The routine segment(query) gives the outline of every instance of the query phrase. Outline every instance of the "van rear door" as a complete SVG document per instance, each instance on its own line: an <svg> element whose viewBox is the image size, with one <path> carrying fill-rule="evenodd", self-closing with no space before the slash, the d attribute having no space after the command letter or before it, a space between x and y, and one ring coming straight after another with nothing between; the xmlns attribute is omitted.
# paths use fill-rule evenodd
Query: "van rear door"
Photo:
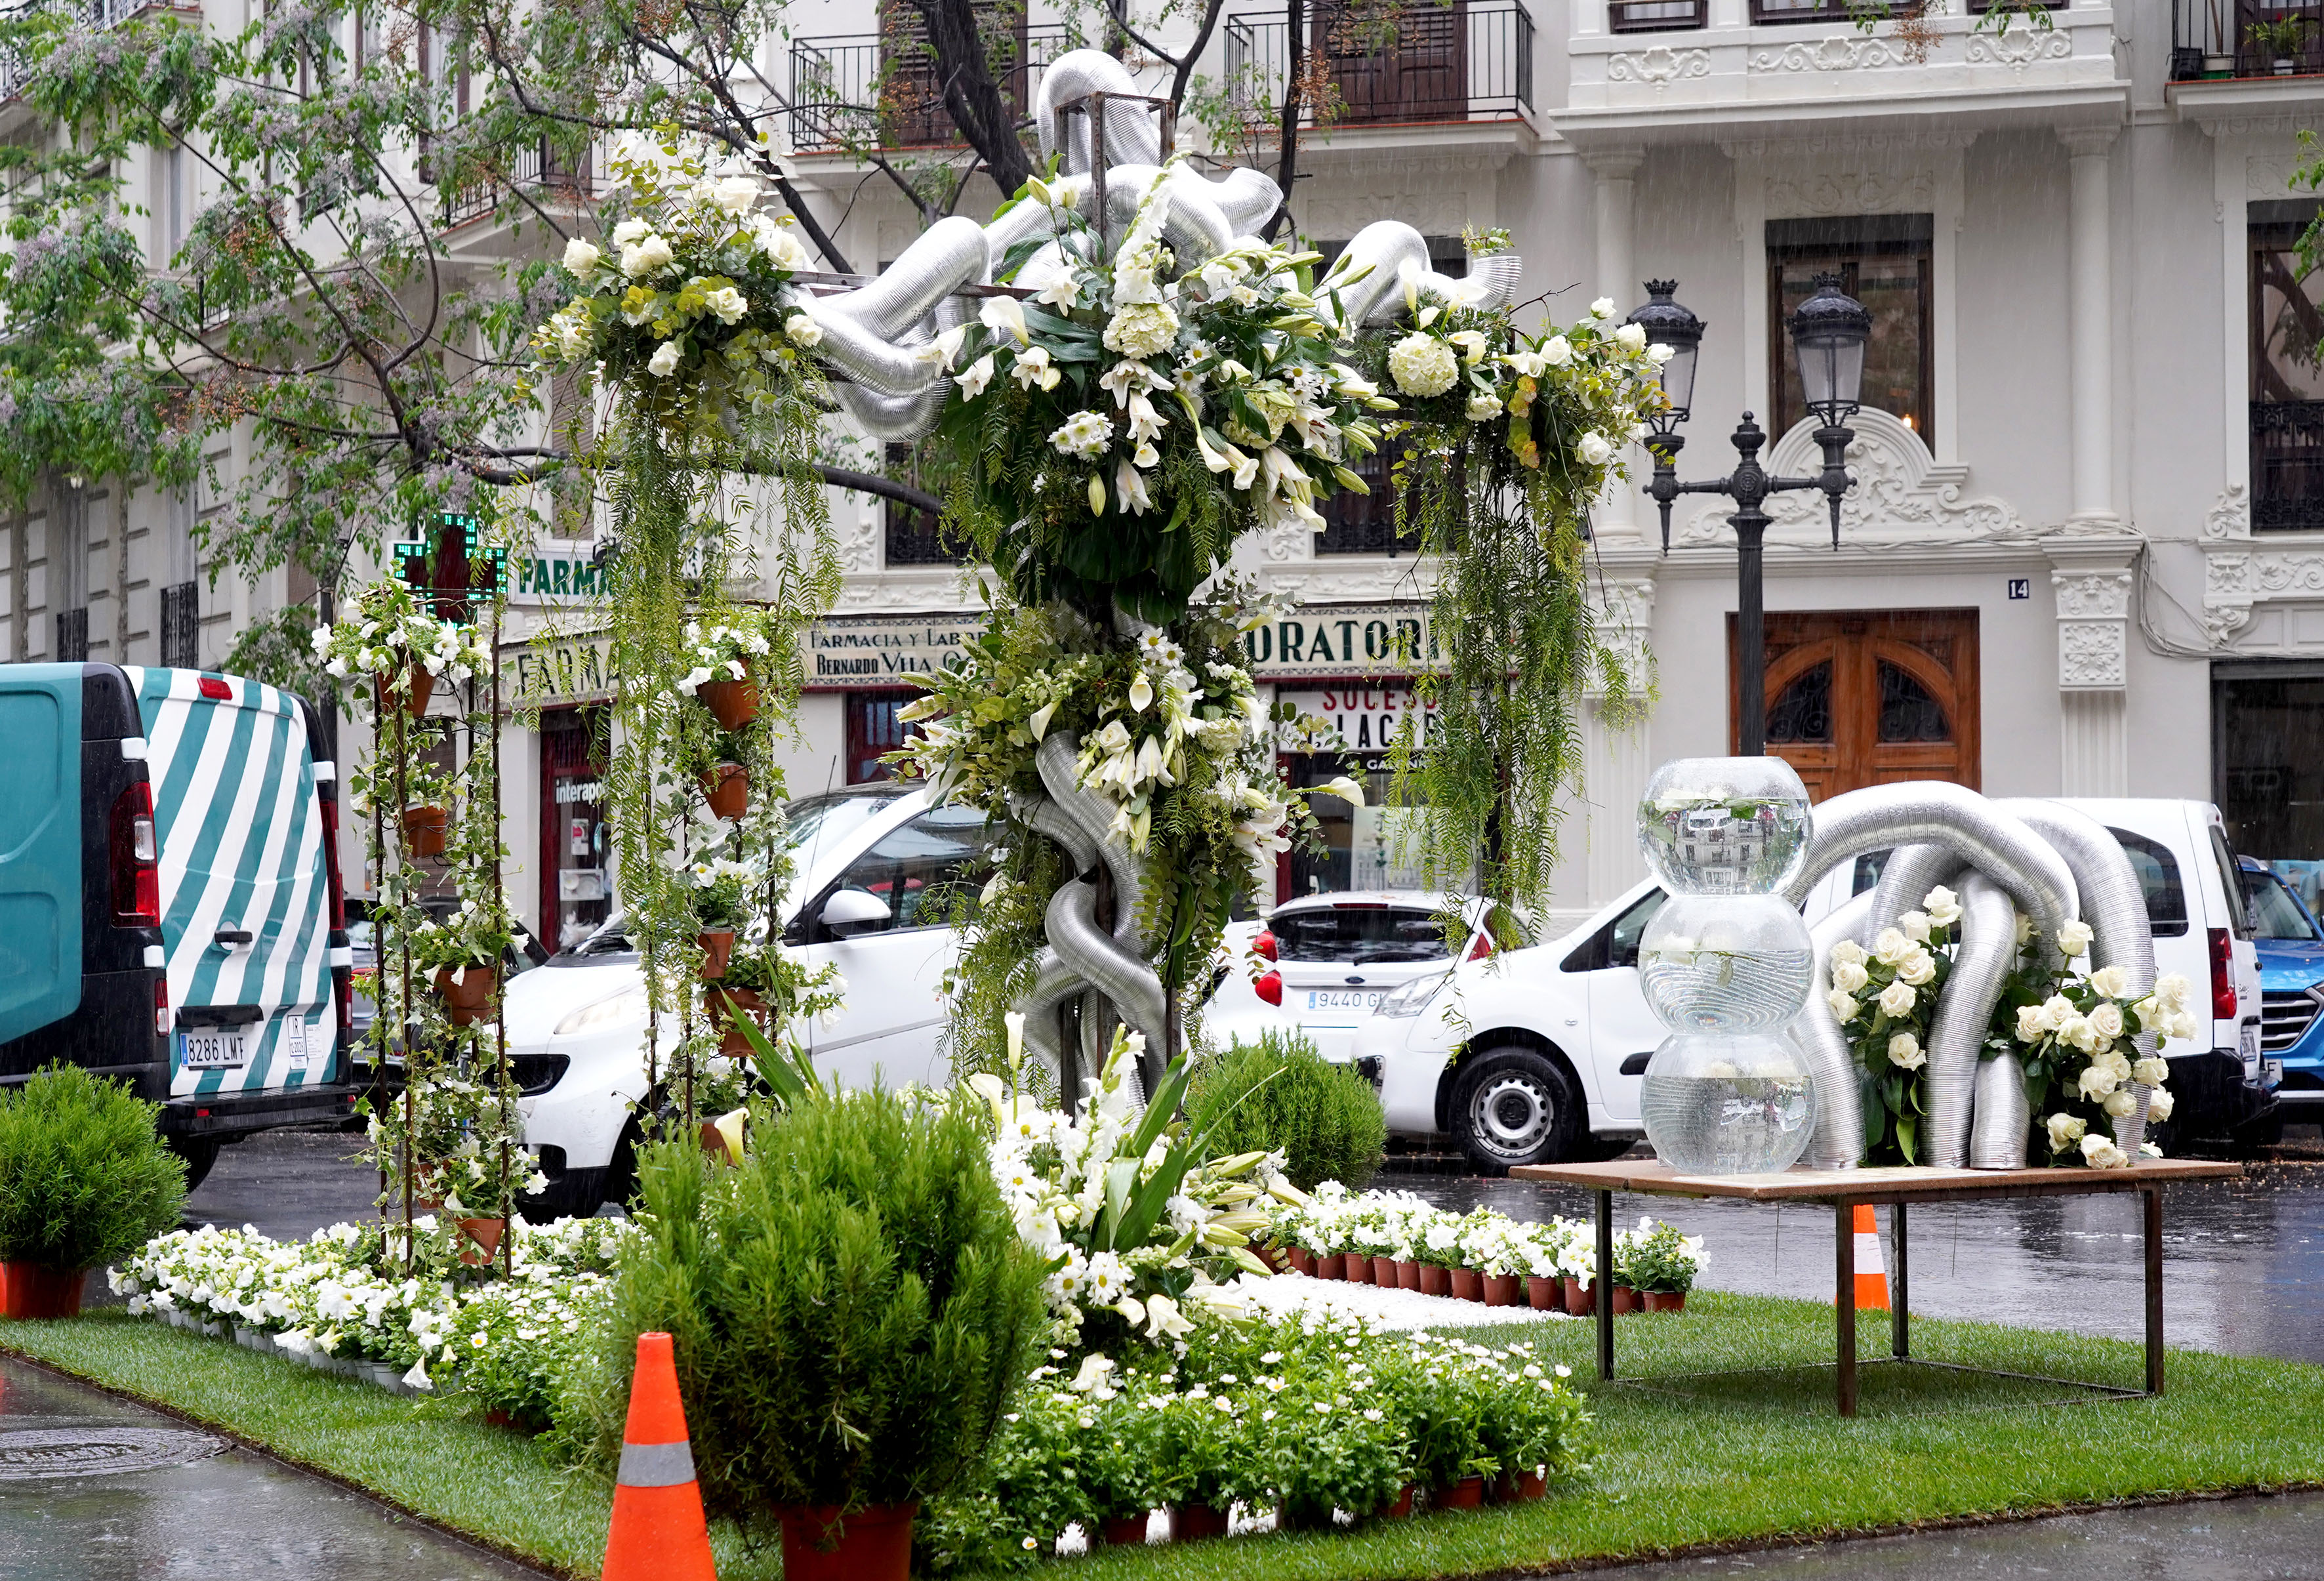
<svg viewBox="0 0 2324 1581"><path fill-rule="evenodd" d="M0 1045L72 1014L80 1003L82 988L81 664L8 665L0 677Z"/></svg>
<svg viewBox="0 0 2324 1581"><path fill-rule="evenodd" d="M171 1001L177 1008L170 1091L175 1099L277 1093L330 1083L339 1075L332 975L328 854L304 705L294 695L244 679L170 669L130 668L145 726L159 840L161 917Z"/></svg>

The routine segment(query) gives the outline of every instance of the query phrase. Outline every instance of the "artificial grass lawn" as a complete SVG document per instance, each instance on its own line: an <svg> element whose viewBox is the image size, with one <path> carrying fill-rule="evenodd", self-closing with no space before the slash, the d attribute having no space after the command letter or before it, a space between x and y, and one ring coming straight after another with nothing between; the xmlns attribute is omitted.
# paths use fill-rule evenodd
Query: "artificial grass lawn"
<svg viewBox="0 0 2324 1581"><path fill-rule="evenodd" d="M1529 1340L1591 1392L1599 1449L1590 1474L1533 1504L1366 1524L1351 1533L1269 1536L1101 1552L1069 1563L1075 1581L1314 1577L1318 1581L1478 1574L1791 1538L1808 1539L1987 1515L2043 1512L2130 1498L2324 1484L2324 1367L2174 1350L2162 1400L2114 1400L2049 1385L1891 1365L1862 1370L1860 1417L1846 1422L1833 1415L1829 1307L1699 1290L1683 1316L1631 1316L1618 1322L1618 1371L1649 1375L1649 1387L1595 1383L1593 1326L1572 1323L1461 1331L1478 1344ZM0 1346L189 1415L368 1489L410 1512L560 1572L593 1576L602 1553L611 1488L558 1464L535 1442L437 1405L420 1408L365 1385L140 1319L101 1314L69 1322L6 1324ZM2043 1331L1915 1318L1915 1356L2136 1387L2144 1376L2140 1346ZM714 1534L726 1581L779 1575L773 1553L746 1554L733 1531ZM1859 1355L1888 1355L1886 1316L1859 1318ZM1737 1367L1769 1369L1741 1379L1694 1379L1683 1374Z"/></svg>

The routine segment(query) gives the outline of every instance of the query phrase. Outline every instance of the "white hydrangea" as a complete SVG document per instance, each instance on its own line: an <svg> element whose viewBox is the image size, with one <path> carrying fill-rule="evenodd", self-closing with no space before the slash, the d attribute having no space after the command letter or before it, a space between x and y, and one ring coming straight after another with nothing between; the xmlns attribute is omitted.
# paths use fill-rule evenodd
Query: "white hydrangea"
<svg viewBox="0 0 2324 1581"><path fill-rule="evenodd" d="M1407 394L1422 398L1436 396L1450 389L1459 376L1459 360L1452 347L1434 337L1416 331L1398 341L1388 355L1389 372L1397 389Z"/></svg>
<svg viewBox="0 0 2324 1581"><path fill-rule="evenodd" d="M1157 355L1173 346L1180 325L1176 312L1167 302L1133 302L1116 309L1102 337L1106 347L1122 356L1140 359Z"/></svg>

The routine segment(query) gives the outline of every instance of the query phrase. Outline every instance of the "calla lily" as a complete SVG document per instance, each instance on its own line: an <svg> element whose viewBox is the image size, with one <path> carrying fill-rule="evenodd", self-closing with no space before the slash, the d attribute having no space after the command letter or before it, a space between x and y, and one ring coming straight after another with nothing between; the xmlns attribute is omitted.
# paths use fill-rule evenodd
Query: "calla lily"
<svg viewBox="0 0 2324 1581"><path fill-rule="evenodd" d="M1028 728L1037 743L1043 740L1058 705L1053 701L1036 710L1028 719Z"/></svg>
<svg viewBox="0 0 2324 1581"><path fill-rule="evenodd" d="M1141 671L1133 680L1129 689L1128 697L1133 710L1143 713L1152 703L1155 696L1154 688L1149 679Z"/></svg>
<svg viewBox="0 0 2324 1581"><path fill-rule="evenodd" d="M1023 1012L1010 1011L1004 1013L1004 1026L1006 1030L1008 1059L1012 1070L1021 1065L1024 1049L1024 1035L1027 1018Z"/></svg>
<svg viewBox="0 0 2324 1581"><path fill-rule="evenodd" d="M1008 331L1021 344L1029 345L1029 336L1021 307L1013 297L996 296L985 299L979 313L979 320L990 328Z"/></svg>
<svg viewBox="0 0 2324 1581"><path fill-rule="evenodd" d="M1087 487L1087 495L1093 513L1102 516L1106 507L1106 493L1103 482L1101 476L1093 474Z"/></svg>

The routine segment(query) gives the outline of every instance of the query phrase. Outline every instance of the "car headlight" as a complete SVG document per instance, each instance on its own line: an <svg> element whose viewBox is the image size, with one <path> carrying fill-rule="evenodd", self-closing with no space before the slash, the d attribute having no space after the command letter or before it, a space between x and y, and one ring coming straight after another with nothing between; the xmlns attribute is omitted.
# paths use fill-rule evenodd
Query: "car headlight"
<svg viewBox="0 0 2324 1581"><path fill-rule="evenodd" d="M555 1027L555 1035L574 1034L599 1029L641 1018L646 1011L646 994L642 986L634 987L586 1006L566 1016Z"/></svg>
<svg viewBox="0 0 2324 1581"><path fill-rule="evenodd" d="M1419 1015L1435 996L1451 975L1448 970L1412 979L1385 995L1377 1004L1375 1013L1388 1017L1406 1018Z"/></svg>

